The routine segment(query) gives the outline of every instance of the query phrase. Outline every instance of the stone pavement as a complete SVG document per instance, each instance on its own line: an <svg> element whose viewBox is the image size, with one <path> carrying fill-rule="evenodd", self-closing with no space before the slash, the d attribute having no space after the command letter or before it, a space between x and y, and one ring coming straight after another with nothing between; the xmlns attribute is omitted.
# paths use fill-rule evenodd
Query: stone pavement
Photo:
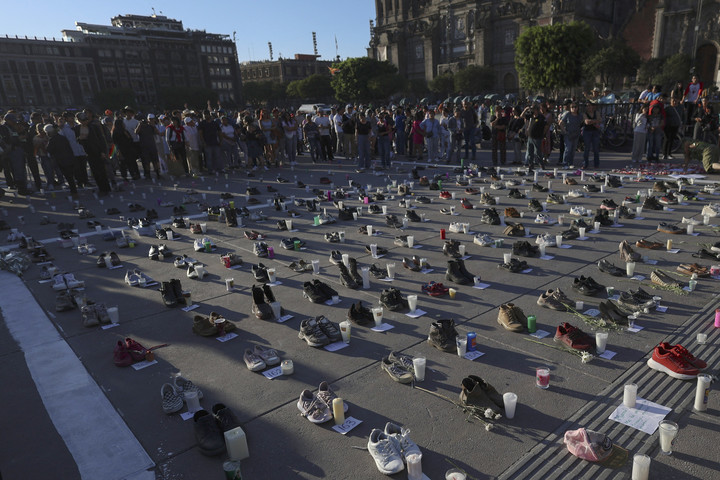
<svg viewBox="0 0 720 480"><path fill-rule="evenodd" d="M152 237L135 237L135 248L117 249L85 225L64 195L32 196L33 214L26 199L6 197L0 203L11 226L45 243L57 266L85 281L88 299L120 307L119 327L84 329L79 311L55 313L52 285L39 282L40 267L32 266L21 280L2 271L0 350L5 365L0 374L13 393L0 396L3 411L0 468L4 479L42 478L50 470L60 478L98 478L94 469L105 462L104 478L222 479L222 458L205 458L196 448L192 420L162 413L159 388L180 372L204 391L203 408L224 402L236 413L248 437L251 457L242 462L244 479L384 478L365 449L370 431L390 421L406 426L423 452L423 470L430 479L442 479L446 470L457 464L475 478L629 478L631 460L619 471L588 464L569 455L562 444L562 432L582 426L609 433L620 446L652 456L651 478L711 478L718 469L718 397L712 391L707 413L692 412L695 383L672 379L644 365L654 346L664 340L681 343L709 362L708 371L716 372L718 332L711 327L719 289L715 279L701 279L695 292L685 295L652 289L649 282L608 276L594 266L601 258L623 267L618 254L618 242L643 238L664 243L671 236L655 230L659 221L679 222L682 217L699 216L702 206L718 197L677 206L673 211L643 211L644 220L622 220L623 227L605 228L585 241L569 240L570 249L547 248L553 260L526 259L533 271L517 275L496 267L515 239L502 236L503 227L482 225L478 196L469 197L476 209L460 208L464 187L455 186L453 167L425 168L420 175L449 174L442 188L457 192L457 200L444 200L416 182L413 194L430 196L434 203L417 207L430 221L408 226L420 248L408 249L392 244L397 231L385 225L384 216L364 213L358 220L316 227L303 207L294 223L307 248L299 253L282 249L278 241L290 234L276 230L276 221L289 217L271 206L247 206L270 217L265 223L245 221L245 229L208 221L208 235L219 246L216 253L195 253L188 229L176 240L161 242ZM592 334L592 328L573 315L537 307L536 298L548 288L558 288L593 309L605 296L583 297L571 288L573 278L582 275L624 291L638 286L662 296L666 312L640 315L640 332L610 331L607 348L618 353L612 360L597 358L584 365L576 356L532 342L530 335L507 332L497 322L497 306L510 301L537 317L538 328L552 333L540 342L550 346L556 325L566 320ZM211 205L219 204L221 192L232 192L236 206L246 205L245 187L256 186L268 200L267 184L289 197L310 198L315 196L294 186L295 177L312 188L326 189L318 180L326 175L338 186L347 186L349 179L374 188L408 180L409 165L401 163L381 176L355 173L349 162L312 165L305 155L293 170L286 167L279 173L291 183L276 183L276 169L247 178L243 173L158 184L142 181L100 201L85 191L80 200L105 227L123 228L119 215L104 215L105 208L116 207L126 219L130 202L157 209L162 220L172 218L172 207L158 207L159 202L179 202L190 187L205 195ZM353 325L351 345L335 352L309 347L297 337L301 319L321 314L338 323L354 300L376 305L381 291L391 285L419 297L419 307L428 313L416 319L386 311L384 320L395 328L382 333ZM622 400L622 386L630 380L639 384L639 396L674 409L668 416L682 427L672 457L660 455L656 433L651 436L606 418ZM259 262L241 231L251 228L267 234L277 256L261 262L277 268L279 282L272 291L292 318L282 323L256 320L250 311L251 264ZM500 419L491 431L436 394L457 400L462 378L478 374L502 392L514 391L520 399L514 420ZM351 406L346 414L363 422L344 436L331 430L332 422L316 426L300 416L295 403L303 389L315 390L323 379ZM327 260L332 249L350 254L361 265L395 263L398 271L392 284L372 279L370 290L350 290L340 285L338 269ZM673 272L678 263L692 263L700 244L715 243L718 234L712 227L698 226L699 236L672 235L678 254L657 250L639 251L658 264L637 264L636 272L647 277L654 267ZM472 362L433 348L426 341L431 320L454 317L461 335L474 330L482 356ZM124 284L125 271L136 267L158 281L179 278L199 308L189 312L165 307L156 288L141 289ZM450 284L444 277L446 257L442 254L441 227L467 247L466 268L491 286L483 290ZM427 379L414 387L395 383L380 367L380 360L393 350L428 357ZM270 346L295 363L295 374L270 380L246 369L241 356L255 344ZM338 290L342 302L331 306L312 304L302 297L302 283L317 277L287 269L286 264L299 259L320 259L320 278ZM156 351L157 363L141 370L113 366L113 345L127 336L147 346L170 344ZM161 243L206 263L209 276L202 281L190 280L168 260L156 262L147 259L148 246ZM215 311L239 325L238 337L225 342L192 334L192 316ZM85 240L99 248L97 254L85 256L58 244L56 225L39 225L43 214L56 222L74 222ZM627 178L624 186L570 201L594 210L605 197L620 201L653 183L637 183ZM558 233L567 227L535 224L525 201L511 199L501 189L499 210L511 205L527 213L520 221L535 234ZM470 230L506 240L501 248L484 248L472 243L473 235L449 233L449 221L469 222ZM360 225L372 225L383 233L371 239L390 254L376 261L364 249L370 240L356 231ZM420 286L429 281L442 282L459 290L456 299L423 296ZM402 259L415 254L426 257L435 271L425 274L402 269ZM116 249L124 268L109 270L95 267L98 253ZM543 391L534 386L534 367L551 367L551 387ZM235 252L246 262L237 271L224 269L217 253ZM602 153L604 168L621 168L628 154ZM343 244L326 243L323 233L344 230L348 240ZM402 219L398 196L381 203ZM550 216L568 213L568 205L548 205ZM700 330L709 334L708 346L697 345L694 337ZM561 194L571 188L554 178L551 189ZM456 205L458 217L441 215L439 208ZM227 277L235 278L235 291L225 291ZM489 165L489 152L482 151L478 163ZM355 196L344 201L350 207L363 205ZM187 205L190 217L201 215L194 205ZM490 186L485 175L476 186ZM542 202L546 194L529 193ZM336 209L325 200L329 214ZM520 178L508 169L506 177Z"/></svg>

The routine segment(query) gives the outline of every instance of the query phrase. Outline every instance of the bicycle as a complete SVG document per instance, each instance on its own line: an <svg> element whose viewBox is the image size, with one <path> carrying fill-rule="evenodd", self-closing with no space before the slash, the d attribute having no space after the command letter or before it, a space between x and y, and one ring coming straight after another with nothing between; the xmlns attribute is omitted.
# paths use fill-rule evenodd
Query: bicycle
<svg viewBox="0 0 720 480"><path fill-rule="evenodd" d="M609 116L605 121L603 130L602 131L601 142L613 148L617 148L625 144L627 139L626 124L622 119L616 120L615 117Z"/></svg>

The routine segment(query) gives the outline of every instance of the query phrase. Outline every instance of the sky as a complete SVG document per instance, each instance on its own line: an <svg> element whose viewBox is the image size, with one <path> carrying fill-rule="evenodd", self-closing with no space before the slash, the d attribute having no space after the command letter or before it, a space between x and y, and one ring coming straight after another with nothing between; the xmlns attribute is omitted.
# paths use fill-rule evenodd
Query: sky
<svg viewBox="0 0 720 480"><path fill-rule="evenodd" d="M182 21L184 27L232 36L235 31L239 62L270 60L268 42L272 42L274 60L279 57L292 58L295 53L313 54L312 31L317 32L318 52L322 60L333 60L336 55L335 37L337 37L337 54L342 58L365 56L370 37L369 20L375 20L374 0L299 1L287 0L237 0L227 1L207 0L124 0L116 2L107 0L75 0L62 2L57 0L37 0L31 4L37 15L30 12L28 3L3 0L3 13L0 17L0 35L61 38L61 30L75 30L75 22L109 25L111 17L128 14L153 15L153 7L156 14Z"/></svg>

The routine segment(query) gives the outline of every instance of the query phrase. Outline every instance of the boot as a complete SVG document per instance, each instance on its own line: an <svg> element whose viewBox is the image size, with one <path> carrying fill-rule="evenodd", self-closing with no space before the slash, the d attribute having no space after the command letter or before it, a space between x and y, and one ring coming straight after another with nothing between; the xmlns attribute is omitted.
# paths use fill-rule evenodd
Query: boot
<svg viewBox="0 0 720 480"><path fill-rule="evenodd" d="M226 226L231 227L237 227L238 224L237 219L237 215L235 209L229 208L226 211Z"/></svg>
<svg viewBox="0 0 720 480"><path fill-rule="evenodd" d="M447 352L454 352L456 349L455 339L458 334L454 327L454 321L446 319L444 320L440 320L431 324L428 338L428 342L434 347Z"/></svg>
<svg viewBox="0 0 720 480"><path fill-rule="evenodd" d="M358 273L357 266L357 262L355 258L351 257L350 256L348 270L351 276L355 282L359 285L363 285L363 281L362 276Z"/></svg>
<svg viewBox="0 0 720 480"><path fill-rule="evenodd" d="M447 263L447 268L445 276L446 280L451 281L458 284L463 285L467 284L472 282L464 275L463 275L460 269L458 260L449 260Z"/></svg>
<svg viewBox="0 0 720 480"><path fill-rule="evenodd" d="M160 290L163 302L166 306L171 307L177 305L177 299L174 293L173 287L171 282L162 282Z"/></svg>
<svg viewBox="0 0 720 480"><path fill-rule="evenodd" d="M474 283L474 275L469 272L466 268L463 259L460 258L456 260L457 264L458 264L460 273L468 279L468 283Z"/></svg>
<svg viewBox="0 0 720 480"><path fill-rule="evenodd" d="M500 409L504 410L504 403L503 396L491 385L478 376L474 375L469 375L468 378L476 382L478 388L485 393L486 396Z"/></svg>
<svg viewBox="0 0 720 480"><path fill-rule="evenodd" d="M263 289L254 285L252 287L252 313L259 319L266 320L272 318L273 314L272 309L269 304L265 303L265 293Z"/></svg>
<svg viewBox="0 0 720 480"><path fill-rule="evenodd" d="M181 283L179 279L171 279L170 283L172 295L174 296L176 304L186 304L185 298L183 294Z"/></svg>

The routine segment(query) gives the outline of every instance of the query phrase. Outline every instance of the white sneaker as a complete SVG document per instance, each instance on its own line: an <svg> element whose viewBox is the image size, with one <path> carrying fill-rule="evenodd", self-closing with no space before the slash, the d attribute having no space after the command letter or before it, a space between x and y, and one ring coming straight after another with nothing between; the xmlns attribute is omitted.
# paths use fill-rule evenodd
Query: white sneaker
<svg viewBox="0 0 720 480"><path fill-rule="evenodd" d="M552 247L556 245L555 237L547 233L545 234L537 235L535 243L538 245L544 245L547 247Z"/></svg>
<svg viewBox="0 0 720 480"><path fill-rule="evenodd" d="M714 203L716 204L709 204L703 207L702 211L702 215L704 216L715 217L720 216L720 204Z"/></svg>
<svg viewBox="0 0 720 480"><path fill-rule="evenodd" d="M694 218L690 217L691 218L682 217L682 222L680 223L694 225L699 225L701 222L698 220Z"/></svg>
<svg viewBox="0 0 720 480"><path fill-rule="evenodd" d="M385 427L385 434L396 439L399 443L402 456L406 458L410 455L422 455L420 448L409 437L410 430L390 422L388 422Z"/></svg>
<svg viewBox="0 0 720 480"><path fill-rule="evenodd" d="M398 473L404 469L404 465L400 450L399 441L378 429L373 429L368 440L368 450L375 461L377 467L380 472L386 475Z"/></svg>
<svg viewBox="0 0 720 480"><path fill-rule="evenodd" d="M66 290L68 287L62 274L57 274L52 278L53 280L53 289L57 291Z"/></svg>
<svg viewBox="0 0 720 480"><path fill-rule="evenodd" d="M585 207L581 206L572 206L570 209L569 214L575 216L585 216L588 214L588 210Z"/></svg>
<svg viewBox="0 0 720 480"><path fill-rule="evenodd" d="M534 221L535 223L542 224L547 224L551 223L551 218L548 214L539 213Z"/></svg>
<svg viewBox="0 0 720 480"><path fill-rule="evenodd" d="M451 222L448 229L450 233L459 233L463 231L462 223L456 222Z"/></svg>
<svg viewBox="0 0 720 480"><path fill-rule="evenodd" d="M575 190L570 190L567 195L570 197L575 198L583 197L585 196L583 192L581 190L573 189Z"/></svg>
<svg viewBox="0 0 720 480"><path fill-rule="evenodd" d="M474 236L474 241L473 239L474 244L485 247L492 246L494 243L494 241L489 235L485 234L478 234Z"/></svg>
<svg viewBox="0 0 720 480"><path fill-rule="evenodd" d="M79 288L81 288L85 286L85 285L84 281L80 281L75 279L74 275L71 273L67 273L63 275L63 276L68 289Z"/></svg>

